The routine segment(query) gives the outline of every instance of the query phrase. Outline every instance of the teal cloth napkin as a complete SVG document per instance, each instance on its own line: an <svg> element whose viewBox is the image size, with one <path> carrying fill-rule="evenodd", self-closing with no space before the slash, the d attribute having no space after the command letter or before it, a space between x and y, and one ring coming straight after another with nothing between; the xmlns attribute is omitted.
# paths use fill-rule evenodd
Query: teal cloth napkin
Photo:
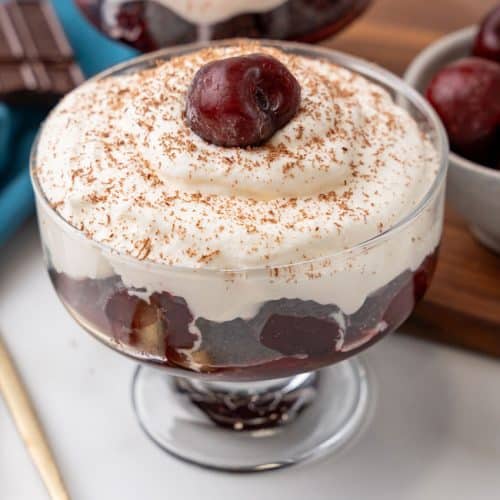
<svg viewBox="0 0 500 500"><path fill-rule="evenodd" d="M12 235L19 226L34 210L34 200L29 177L28 165L31 146L46 112L25 107L10 107L0 103L0 246ZM71 0L51 0L75 53L75 57L87 78L108 67L137 55L135 50L107 39L91 26L79 12Z"/></svg>

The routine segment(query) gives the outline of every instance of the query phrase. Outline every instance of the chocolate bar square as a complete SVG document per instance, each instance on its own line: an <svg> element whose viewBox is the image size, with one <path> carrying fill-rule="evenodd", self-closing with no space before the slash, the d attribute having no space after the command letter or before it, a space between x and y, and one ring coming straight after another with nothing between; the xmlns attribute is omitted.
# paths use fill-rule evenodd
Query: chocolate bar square
<svg viewBox="0 0 500 500"><path fill-rule="evenodd" d="M12 104L25 103L45 104L50 105L85 80L83 74L74 61L71 47L52 7L48 0L11 0L5 3L0 3L0 100Z"/></svg>

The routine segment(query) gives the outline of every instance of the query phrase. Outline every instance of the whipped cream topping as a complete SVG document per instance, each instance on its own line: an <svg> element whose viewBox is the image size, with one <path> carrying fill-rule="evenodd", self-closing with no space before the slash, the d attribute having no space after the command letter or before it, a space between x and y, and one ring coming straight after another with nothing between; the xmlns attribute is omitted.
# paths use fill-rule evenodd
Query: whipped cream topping
<svg viewBox="0 0 500 500"><path fill-rule="evenodd" d="M165 6L186 20L196 24L213 24L230 18L239 14L248 13L262 13L273 9L286 2L286 0L187 0L155 0L156 2Z"/></svg>
<svg viewBox="0 0 500 500"><path fill-rule="evenodd" d="M93 240L142 260L196 268L234 269L290 264L327 255L369 239L393 225L417 205L435 179L438 163L435 150L406 111L395 104L386 91L362 77L329 62L286 53L249 41L232 46L209 48L183 56L138 73L89 82L66 97L51 114L42 131L38 149L37 175L48 200L63 218ZM189 129L184 120L185 94L198 67L212 60L254 52L270 53L288 67L303 87L300 112L264 146L250 149L222 148L206 143Z"/></svg>
<svg viewBox="0 0 500 500"><path fill-rule="evenodd" d="M223 21L240 14L251 13L262 13L273 9L285 3L288 0L182 0L153 0L154 2L166 7L185 20L194 24L203 25L208 25L217 23ZM114 19L118 10L123 5L123 0L108 0L104 14L110 23L110 25L114 25Z"/></svg>

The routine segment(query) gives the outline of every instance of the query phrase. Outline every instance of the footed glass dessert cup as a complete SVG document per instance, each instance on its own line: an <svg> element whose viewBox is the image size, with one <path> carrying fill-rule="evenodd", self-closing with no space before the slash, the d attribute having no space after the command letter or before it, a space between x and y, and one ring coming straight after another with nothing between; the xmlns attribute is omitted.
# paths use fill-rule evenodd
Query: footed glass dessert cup
<svg viewBox="0 0 500 500"><path fill-rule="evenodd" d="M37 178L37 145L33 150L31 166L41 237L49 274L58 296L75 320L102 343L140 363L133 379L133 405L140 424L148 436L164 450L177 457L200 466L227 471L260 471L283 467L315 458L341 448L364 427L374 400L367 370L357 354L396 329L406 320L430 284L436 264L441 233L448 144L440 122L426 101L397 77L376 66L347 55L295 43L264 42L283 50L311 58L323 58L360 74L387 90L396 102L410 114L437 151L436 177L423 197L408 214L376 236L325 257L289 265L245 269L185 268L154 263L122 254L91 239L65 221L49 203ZM167 49L144 56L100 74L96 79L135 72L173 57L200 49L201 44ZM137 283L149 283L148 288L133 285Z"/></svg>
<svg viewBox="0 0 500 500"><path fill-rule="evenodd" d="M217 0L209 2L204 0L75 0L77 5L91 22L109 37L128 44L143 52L147 52L164 47L200 41L216 40L237 37L298 40L306 42L315 42L335 34L356 19L369 6L370 0Z"/></svg>

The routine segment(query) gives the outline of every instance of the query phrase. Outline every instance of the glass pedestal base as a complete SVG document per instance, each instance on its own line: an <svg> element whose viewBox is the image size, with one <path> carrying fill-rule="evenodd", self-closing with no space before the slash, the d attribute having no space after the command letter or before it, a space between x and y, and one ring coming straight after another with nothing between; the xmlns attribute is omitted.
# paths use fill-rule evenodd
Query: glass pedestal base
<svg viewBox="0 0 500 500"><path fill-rule="evenodd" d="M361 361L355 358L321 370L284 379L251 383L206 382L169 376L158 369L140 366L135 373L132 389L134 408L141 427L158 446L175 457L206 468L235 472L250 472L277 469L320 457L338 450L356 435L367 420L372 401L367 373Z"/></svg>

